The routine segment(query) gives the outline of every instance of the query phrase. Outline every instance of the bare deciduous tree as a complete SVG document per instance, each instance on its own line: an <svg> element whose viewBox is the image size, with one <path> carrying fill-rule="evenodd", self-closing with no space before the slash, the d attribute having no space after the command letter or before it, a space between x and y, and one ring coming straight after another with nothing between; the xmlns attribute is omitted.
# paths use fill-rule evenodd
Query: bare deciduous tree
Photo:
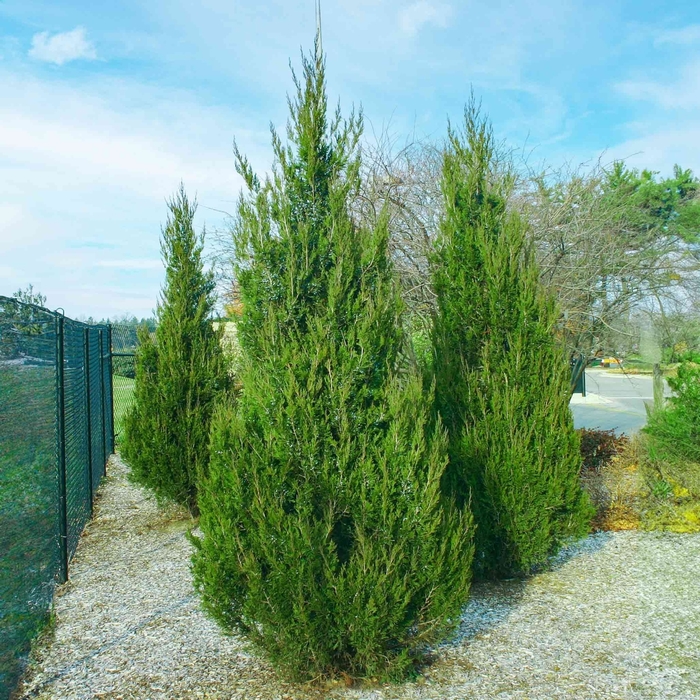
<svg viewBox="0 0 700 700"><path fill-rule="evenodd" d="M637 204L630 198L610 190L611 168L598 161L593 168L572 170L566 168L525 175L514 192L513 203L527 218L537 250L542 282L556 294L562 313L561 329L565 341L570 348L587 356L595 350L616 351L611 342L624 328L633 310L652 299L660 304L691 293L697 283L698 261L691 247L678 232L650 219L640 220Z"/></svg>
<svg viewBox="0 0 700 700"><path fill-rule="evenodd" d="M387 216L391 233L391 253L397 274L401 283L405 300L414 314L429 317L434 301L434 295L429 281L428 260L433 246L442 206L442 199L440 189L441 149L425 141L409 140L399 146L397 140L386 129L372 142L363 144L362 185L354 206L356 216L369 223L375 223L381 215Z"/></svg>
<svg viewBox="0 0 700 700"><path fill-rule="evenodd" d="M677 231L666 230L660 225L641 225L630 198L612 196L608 187L611 168L599 161L592 167L534 170L501 143L494 177L513 179L509 204L523 214L529 225L543 284L556 295L562 314L560 327L563 339L571 351L588 356L596 350L615 351L612 342L622 334L633 309L652 298L660 303L696 293L698 256ZM363 182L356 206L357 215L374 221L386 207L392 238L392 252L406 301L416 317L430 319L434 297L429 281L428 268L443 205L438 179L442 163L442 146L412 139L400 145L386 132L364 149Z"/></svg>
<svg viewBox="0 0 700 700"><path fill-rule="evenodd" d="M610 184L614 177L623 179L634 173L617 164L604 164L601 158L591 166L553 168L529 166L528 159L501 142L497 145L492 178L508 179L510 193L508 205L519 211L527 221L540 268L542 282L556 297L561 311L560 332L570 351L589 358L596 350L614 353L629 345L621 340L635 324L630 322L636 311L651 306L660 312L668 306L697 297L700 290L700 256L697 245L688 242L677 228L664 226L661 218L654 224L654 211L647 211L623 188L613 193ZM387 128L363 143L361 187L353 203L354 216L373 226L382 215L387 216L391 235L391 254L415 328L425 330L430 326L435 297L431 286L429 270L443 208L440 180L444 145L412 137L402 141ZM217 238L217 258L223 290L233 290L231 235L226 231ZM676 175L684 175L693 183L692 174L676 169Z"/></svg>

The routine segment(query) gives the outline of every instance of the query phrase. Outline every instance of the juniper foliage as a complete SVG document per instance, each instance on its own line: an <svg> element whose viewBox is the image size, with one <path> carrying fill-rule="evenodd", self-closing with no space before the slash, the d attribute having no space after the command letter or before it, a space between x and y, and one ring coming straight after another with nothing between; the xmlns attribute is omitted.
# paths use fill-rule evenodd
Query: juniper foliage
<svg viewBox="0 0 700 700"><path fill-rule="evenodd" d="M675 395L668 399L667 404L655 410L647 409L648 419L644 432L650 436L649 442L654 457L661 460L684 461L700 465L700 367L690 362L684 362L677 368L677 377L669 377L668 382Z"/></svg>
<svg viewBox="0 0 700 700"><path fill-rule="evenodd" d="M241 354L239 373L241 390L236 402L219 405L212 424L212 463L200 497L202 537L194 539L193 575L207 610L226 629L242 633L293 678L310 678L335 675L399 677L410 671L412 657L451 629L467 596L473 551L471 515L460 511L441 494L440 483L446 463L446 434L431 416L432 397L416 374L397 372L402 344L401 303L389 263L387 221L371 229L356 225L350 214L350 201L358 186L361 116L342 121L339 109L328 123L324 61L317 42L313 56L303 58L303 80L294 77L297 97L289 102L288 146L273 132L275 166L272 178L261 183L240 153L237 162L250 192L240 200L234 233L242 311L238 325Z"/></svg>
<svg viewBox="0 0 700 700"><path fill-rule="evenodd" d="M213 330L211 317L215 301L213 274L204 270L202 256L204 233L197 237L193 225L197 202L189 202L183 186L168 204L170 212L161 240L161 251L166 270L166 281L156 313L157 325L154 339L145 325L138 330L139 346L136 353L134 405L125 417L122 453L130 468L133 480L152 489L160 500L173 500L186 506L195 514L197 510L197 478L206 471L209 458L209 429L215 399L227 388L229 380L220 345L220 332Z"/></svg>
<svg viewBox="0 0 700 700"><path fill-rule="evenodd" d="M580 449L569 408L569 366L555 335L558 313L554 300L542 290L524 222L506 206L510 177L495 171L493 130L472 99L465 111L464 133L451 129L443 163L442 187L445 207L440 236L432 266L437 305L433 328L436 406L448 429L450 463L444 479L444 489L457 495L460 503L470 503L477 524L475 570L480 577L524 575L541 566L566 538L585 534L592 514L589 503L579 485Z"/></svg>

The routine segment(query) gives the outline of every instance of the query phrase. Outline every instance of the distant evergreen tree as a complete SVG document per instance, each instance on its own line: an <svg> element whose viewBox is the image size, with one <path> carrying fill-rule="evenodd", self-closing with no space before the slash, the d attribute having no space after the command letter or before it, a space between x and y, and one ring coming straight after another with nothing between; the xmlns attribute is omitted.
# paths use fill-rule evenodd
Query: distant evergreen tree
<svg viewBox="0 0 700 700"><path fill-rule="evenodd" d="M567 537L585 534L591 517L590 506L578 482L581 458L569 408L569 366L554 333L558 315L554 301L542 290L525 226L516 213L507 211L508 177L496 172L492 130L473 101L466 107L464 136L450 128L448 146L444 156L442 185L445 208L433 269L437 306L433 329L436 405L450 436L450 463L443 482L448 493L455 493L462 504L470 501L477 527L475 569L479 576L506 576L528 573L544 563Z"/></svg>
<svg viewBox="0 0 700 700"><path fill-rule="evenodd" d="M303 82L295 78L296 100L290 100L289 146L272 133L276 163L272 179L261 184L241 154L238 165L251 193L240 201L235 235L241 308L238 327L241 390L235 405L219 406L212 424L212 463L200 495L202 537L195 540L194 577L206 608L225 629L237 629L295 678L310 678L344 672L354 676L400 677L409 670L412 656L454 626L468 593L473 546L471 516L441 496L440 484L446 461L446 437L439 423L431 422L431 397L416 374L396 376L403 339L400 301L389 262L387 221L371 230L357 226L350 217L349 200L358 187L360 118L342 122L339 111L328 125L323 59L317 42L314 57L303 59Z"/></svg>
<svg viewBox="0 0 700 700"><path fill-rule="evenodd" d="M21 303L41 307L45 307L46 305L47 297L39 292L35 292L32 284L30 284L24 289L20 289L13 293L12 297Z"/></svg>
<svg viewBox="0 0 700 700"><path fill-rule="evenodd" d="M46 333L47 314L38 307L45 307L47 298L39 292L34 291L33 285L29 284L25 289L20 289L11 295L15 303L7 303L3 305L2 312L3 324L6 330L0 336L0 354L8 358L15 358L23 356L40 357L47 351L42 350L41 336Z"/></svg>
<svg viewBox="0 0 700 700"><path fill-rule="evenodd" d="M125 417L122 454L130 466L133 479L153 490L159 499L172 500L185 505L194 513L197 509L197 478L206 471L209 457L209 427L215 399L228 385L228 377L220 346L220 333L213 330L211 316L215 301L213 274L204 271L202 257L204 234L197 236L192 228L197 203L190 203L182 186L175 198L169 202L170 215L162 233L161 250L166 269L166 281L157 310L157 326L154 340L145 324L139 328L139 344L136 355L135 404Z"/></svg>

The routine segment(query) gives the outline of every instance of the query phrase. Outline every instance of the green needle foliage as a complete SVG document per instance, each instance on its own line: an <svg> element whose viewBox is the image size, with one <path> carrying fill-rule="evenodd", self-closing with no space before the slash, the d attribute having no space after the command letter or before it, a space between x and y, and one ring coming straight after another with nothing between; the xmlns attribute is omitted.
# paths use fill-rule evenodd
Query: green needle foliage
<svg viewBox="0 0 700 700"><path fill-rule="evenodd" d="M437 306L433 329L436 405L448 429L450 440L450 465L443 481L447 492L455 493L462 504L470 501L477 526L475 572L485 577L527 574L545 562L567 537L585 534L592 512L578 481L581 462L578 437L575 433L569 408L569 366L554 333L558 315L555 303L541 288L526 229L520 218L505 207L510 177L498 174L492 130L473 101L466 107L464 136L450 129L448 146L444 155L442 184L445 211L433 269Z"/></svg>
<svg viewBox="0 0 700 700"><path fill-rule="evenodd" d="M159 499L176 501L188 507L195 514L197 510L197 478L206 471L209 458L209 429L215 398L228 386L228 376L220 345L220 332L213 330L211 316L215 301L213 274L204 271L202 257L204 234L197 236L192 228L197 203L190 203L182 186L175 198L169 202L170 215L162 233L161 250L166 269L166 281L157 310L157 327L154 341L145 325L139 328L134 392L135 404L125 417L122 454L130 466L133 479L153 490Z"/></svg>
<svg viewBox="0 0 700 700"><path fill-rule="evenodd" d="M662 460L684 460L700 465L700 366L687 362L679 365L676 377L669 377L668 382L675 395L668 399L668 404L660 409L648 411L648 423L644 430L650 437L653 456Z"/></svg>
<svg viewBox="0 0 700 700"><path fill-rule="evenodd" d="M354 677L399 678L411 670L413 657L451 629L467 596L473 552L471 517L442 496L440 486L447 459L445 431L431 417L432 397L416 374L399 374L402 307L389 263L387 221L372 229L359 227L350 216L350 202L358 187L360 118L341 121L339 110L328 124L323 59L317 42L314 56L303 59L303 81L295 79L296 99L290 103L287 147L273 131L274 176L261 184L239 153L239 169L251 192L240 201L235 231L242 310L239 326L241 389L235 403L222 403L213 417L210 472L200 492L202 538L195 538L194 579L208 612L227 630L238 630L291 677L307 679L346 673Z"/></svg>

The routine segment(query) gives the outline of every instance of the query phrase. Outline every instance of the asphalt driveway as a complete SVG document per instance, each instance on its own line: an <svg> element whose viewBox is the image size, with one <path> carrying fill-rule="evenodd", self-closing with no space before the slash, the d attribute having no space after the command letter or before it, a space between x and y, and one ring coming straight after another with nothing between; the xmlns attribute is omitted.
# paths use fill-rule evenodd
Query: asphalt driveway
<svg viewBox="0 0 700 700"><path fill-rule="evenodd" d="M646 405L653 405L653 380L651 376L643 375L626 375L595 368L586 371L586 383L587 395L583 397L576 393L570 402L576 427L595 428L607 430L614 430L618 433L632 434L642 428L646 423ZM670 388L665 383L665 394L670 395Z"/></svg>

